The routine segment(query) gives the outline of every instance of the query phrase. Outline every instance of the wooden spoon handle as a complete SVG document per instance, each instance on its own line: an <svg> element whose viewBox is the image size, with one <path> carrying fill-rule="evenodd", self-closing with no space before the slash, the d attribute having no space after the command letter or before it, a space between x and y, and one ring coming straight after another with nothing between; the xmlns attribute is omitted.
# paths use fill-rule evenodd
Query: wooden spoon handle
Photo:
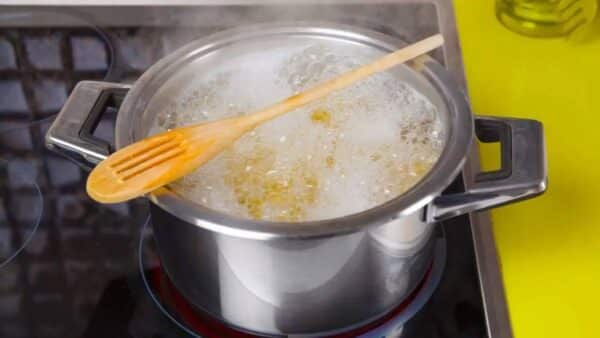
<svg viewBox="0 0 600 338"><path fill-rule="evenodd" d="M356 82L373 74L380 72L424 54L442 45L444 41L441 34L437 34L382 57L372 62L345 73L338 77L324 82L301 93L289 97L264 109L257 111L246 116L252 125L256 125L279 116L292 110L324 97L336 90L344 88Z"/></svg>

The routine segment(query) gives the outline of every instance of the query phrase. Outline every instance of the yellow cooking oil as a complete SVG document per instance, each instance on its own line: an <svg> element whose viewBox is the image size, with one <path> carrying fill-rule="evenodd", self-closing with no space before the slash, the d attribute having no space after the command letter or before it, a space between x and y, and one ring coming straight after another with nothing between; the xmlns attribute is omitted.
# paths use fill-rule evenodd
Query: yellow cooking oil
<svg viewBox="0 0 600 338"><path fill-rule="evenodd" d="M498 19L504 26L517 33L532 37L566 37L577 40L583 37L596 16L598 5L598 0L496 0L496 15Z"/></svg>

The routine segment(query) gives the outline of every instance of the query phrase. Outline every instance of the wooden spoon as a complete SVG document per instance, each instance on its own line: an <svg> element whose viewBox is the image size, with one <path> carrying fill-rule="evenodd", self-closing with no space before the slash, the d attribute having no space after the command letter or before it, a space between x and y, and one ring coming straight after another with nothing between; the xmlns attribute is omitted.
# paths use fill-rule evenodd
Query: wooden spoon
<svg viewBox="0 0 600 338"><path fill-rule="evenodd" d="M119 150L97 165L87 179L87 192L95 200L105 203L113 203L122 202L143 195L180 178L207 162L240 137L260 124L321 98L336 90L343 88L371 75L388 69L437 48L443 44L443 37L438 34L384 56L371 63L350 71L266 108L241 117L230 118L178 128L146 138Z"/></svg>

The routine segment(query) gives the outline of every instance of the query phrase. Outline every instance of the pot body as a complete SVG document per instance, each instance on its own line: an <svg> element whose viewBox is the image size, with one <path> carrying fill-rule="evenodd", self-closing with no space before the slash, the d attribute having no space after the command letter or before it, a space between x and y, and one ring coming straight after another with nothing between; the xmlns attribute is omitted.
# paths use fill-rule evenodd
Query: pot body
<svg viewBox="0 0 600 338"><path fill-rule="evenodd" d="M162 263L170 279L186 298L199 308L231 325L254 332L276 334L312 334L338 331L372 320L385 314L401 302L423 278L431 261L433 245L431 233L435 226L421 222L419 217L409 216L378 228L327 238L299 239L282 239L263 241L226 235L197 227L153 205L152 220L155 239ZM411 238L396 230L410 227L419 235Z"/></svg>
<svg viewBox="0 0 600 338"><path fill-rule="evenodd" d="M182 198L166 187L150 194L154 235L163 266L173 283L192 304L231 325L262 334L326 334L348 329L384 315L407 296L422 279L431 261L433 248L432 233L436 223L447 218L508 203L537 195L545 190L547 177L542 127L538 121L472 116L464 96L441 65L425 56L412 65L396 67L393 71L435 104L446 127L445 147L436 164L424 178L402 196L363 212L335 219L300 223L273 223L234 218ZM92 165L108 156L112 150L107 143L93 138L93 128L107 103L120 105L115 132L117 149L147 136L158 111L166 105L165 100L182 90L193 76L212 69L223 59L239 57L251 47L255 49L254 54L274 48L314 41L325 41L353 53L358 47L380 55L402 46L403 42L381 34L339 25L296 23L257 26L228 31L183 47L152 66L133 86L110 83L85 81L77 85L45 137L47 146L73 159ZM475 135L483 142L499 142L501 146L501 169L493 172L480 173L464 193L442 195L443 191L460 172Z"/></svg>

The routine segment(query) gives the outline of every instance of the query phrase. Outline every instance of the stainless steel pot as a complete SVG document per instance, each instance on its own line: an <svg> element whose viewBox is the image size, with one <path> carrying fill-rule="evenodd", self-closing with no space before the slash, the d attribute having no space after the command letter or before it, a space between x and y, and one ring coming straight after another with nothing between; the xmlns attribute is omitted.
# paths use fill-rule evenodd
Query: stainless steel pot
<svg viewBox="0 0 600 338"><path fill-rule="evenodd" d="M369 210L337 219L300 223L275 223L239 219L207 208L182 198L165 187L149 195L155 239L164 268L177 288L197 307L234 326L266 334L322 334L352 327L384 315L402 301L424 276L432 257L432 233L436 222L462 214L485 209L531 197L544 192L546 185L546 168L542 128L539 121L472 116L464 96L441 65L430 58L424 57L412 66L399 66L392 71L435 103L447 130L445 147L438 162L423 180L403 195ZM252 26L228 31L191 43L169 55L151 67L133 86L112 83L84 81L78 84L47 134L47 145L83 162L96 164L111 152L109 145L93 137L91 132L106 103L120 104L115 130L115 145L120 148L146 136L158 111L163 108L166 98L184 87L191 77L209 70L221 60L258 50L319 41L341 48L367 49L383 55L405 44L389 36L340 25L311 25L303 23ZM460 172L475 135L484 142L501 142L501 170L479 174L474 188L462 194L440 195Z"/></svg>

